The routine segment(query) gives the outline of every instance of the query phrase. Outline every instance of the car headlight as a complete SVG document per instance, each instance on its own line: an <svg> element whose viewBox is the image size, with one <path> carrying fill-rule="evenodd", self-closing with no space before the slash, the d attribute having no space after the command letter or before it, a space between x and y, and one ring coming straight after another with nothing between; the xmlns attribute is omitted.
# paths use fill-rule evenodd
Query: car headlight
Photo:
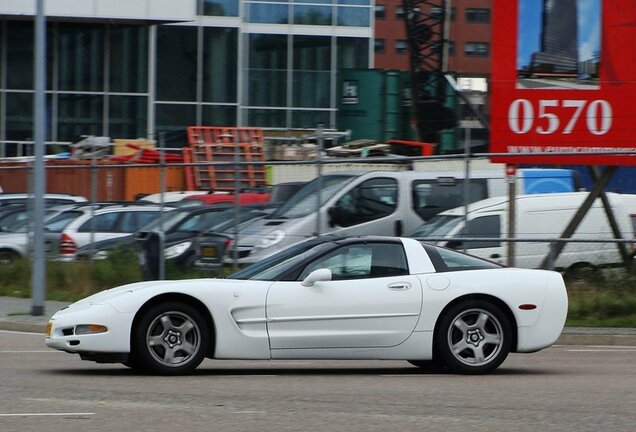
<svg viewBox="0 0 636 432"><path fill-rule="evenodd" d="M263 249L271 247L281 242L285 238L286 234L283 230L276 230L267 234L260 240L258 244L255 245L255 249Z"/></svg>
<svg viewBox="0 0 636 432"><path fill-rule="evenodd" d="M94 334L99 333L104 333L108 331L108 329L106 326L95 324L87 324L83 325L77 325L75 329L75 334L78 335Z"/></svg>
<svg viewBox="0 0 636 432"><path fill-rule="evenodd" d="M190 248L192 242L188 241L174 245L169 247L164 250L164 259L170 259L175 258L183 254L186 250Z"/></svg>

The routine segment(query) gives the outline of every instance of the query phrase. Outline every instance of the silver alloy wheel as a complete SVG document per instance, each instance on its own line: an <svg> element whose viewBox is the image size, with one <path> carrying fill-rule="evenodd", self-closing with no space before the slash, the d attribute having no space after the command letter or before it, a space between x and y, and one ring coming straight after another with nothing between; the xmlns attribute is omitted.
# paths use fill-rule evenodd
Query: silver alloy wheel
<svg viewBox="0 0 636 432"><path fill-rule="evenodd" d="M146 343L148 350L153 358L160 364L167 367L179 367L184 365L191 361L201 348L201 332L195 320L185 313L178 311L167 311L156 317L149 326L146 335Z"/></svg>
<svg viewBox="0 0 636 432"><path fill-rule="evenodd" d="M504 335L502 325L498 319L490 312L480 308L475 308L461 311L451 322L447 336L448 345L454 358L462 363L473 367L486 365L496 358L502 348L504 341Z"/></svg>

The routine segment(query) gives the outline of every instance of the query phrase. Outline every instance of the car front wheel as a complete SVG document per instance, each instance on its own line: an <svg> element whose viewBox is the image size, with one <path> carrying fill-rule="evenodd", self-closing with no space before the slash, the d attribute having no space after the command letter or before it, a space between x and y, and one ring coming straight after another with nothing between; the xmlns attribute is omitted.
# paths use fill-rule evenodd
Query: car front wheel
<svg viewBox="0 0 636 432"><path fill-rule="evenodd" d="M136 368L163 375L182 375L192 372L204 359L209 347L209 327L206 321L198 310L190 305L174 302L167 302L151 307L140 319L133 330L133 342L130 365Z"/></svg>
<svg viewBox="0 0 636 432"><path fill-rule="evenodd" d="M510 351L512 330L509 320L499 308L491 303L483 300L469 300L457 304L447 311L442 318L435 335L435 343L441 360L451 371L464 374L479 374L491 372L499 366L505 359Z"/></svg>

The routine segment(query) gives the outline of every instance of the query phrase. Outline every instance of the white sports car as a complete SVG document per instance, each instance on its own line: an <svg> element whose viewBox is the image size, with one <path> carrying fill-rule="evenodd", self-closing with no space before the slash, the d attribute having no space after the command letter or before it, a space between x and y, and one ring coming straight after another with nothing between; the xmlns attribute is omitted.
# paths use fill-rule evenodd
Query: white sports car
<svg viewBox="0 0 636 432"><path fill-rule="evenodd" d="M454 372L473 374L490 372L499 366L510 352L534 352L553 345L563 329L568 307L566 288L560 274L552 271L507 268L485 260L407 238L375 237L340 238L320 237L296 245L240 271L226 279L208 279L141 282L118 287L91 296L57 312L46 327L46 342L49 347L80 355L82 359L100 362L117 362L152 373L177 375L191 372L207 357L217 359L403 359L420 367L434 360Z"/></svg>

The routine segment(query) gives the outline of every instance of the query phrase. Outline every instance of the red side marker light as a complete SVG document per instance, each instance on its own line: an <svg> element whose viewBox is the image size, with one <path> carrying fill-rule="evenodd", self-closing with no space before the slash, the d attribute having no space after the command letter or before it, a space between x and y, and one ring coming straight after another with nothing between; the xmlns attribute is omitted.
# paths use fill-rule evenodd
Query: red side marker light
<svg viewBox="0 0 636 432"><path fill-rule="evenodd" d="M524 310L533 310L537 308L537 306L533 304L523 304L519 306L519 309Z"/></svg>

